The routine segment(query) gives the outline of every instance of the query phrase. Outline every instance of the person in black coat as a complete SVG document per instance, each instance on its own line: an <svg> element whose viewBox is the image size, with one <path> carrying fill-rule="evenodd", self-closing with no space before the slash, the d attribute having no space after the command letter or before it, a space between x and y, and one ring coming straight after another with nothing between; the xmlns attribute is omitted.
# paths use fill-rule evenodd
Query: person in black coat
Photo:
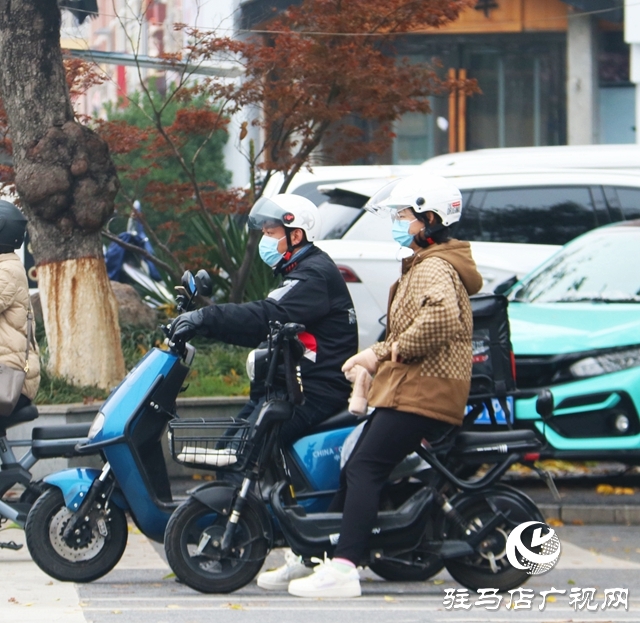
<svg viewBox="0 0 640 623"><path fill-rule="evenodd" d="M216 304L183 314L172 322L170 334L183 340L199 335L237 345L255 348L268 337L270 321L302 323L307 329L298 336L306 348L300 367L306 403L296 407L294 416L281 427L282 443L291 443L302 436L314 426L346 407L351 387L341 370L343 363L358 351L358 333L354 306L346 284L334 262L327 254L313 244L321 228L320 216L317 207L306 198L291 194L282 194L271 198L262 197L253 207L249 216L249 226L264 232L259 247L260 257L282 277L282 283L263 300L237 304ZM248 419L256 418L265 396L253 395L239 415Z"/></svg>

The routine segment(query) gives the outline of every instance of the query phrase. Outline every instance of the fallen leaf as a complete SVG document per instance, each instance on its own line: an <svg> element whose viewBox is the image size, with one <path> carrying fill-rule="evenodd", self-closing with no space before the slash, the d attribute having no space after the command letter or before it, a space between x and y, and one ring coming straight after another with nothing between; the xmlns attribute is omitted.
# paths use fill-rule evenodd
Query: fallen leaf
<svg viewBox="0 0 640 623"><path fill-rule="evenodd" d="M176 573L171 572L161 578L164 580L168 579L172 579L176 577L175 574Z"/></svg>
<svg viewBox="0 0 640 623"><path fill-rule="evenodd" d="M570 579L566 582L570 585L575 585L575 581L571 579Z"/></svg>
<svg viewBox="0 0 640 623"><path fill-rule="evenodd" d="M9 603L13 603L17 604L19 603L15 597L10 597L8 600Z"/></svg>
<svg viewBox="0 0 640 623"><path fill-rule="evenodd" d="M601 484L596 487L596 493L603 495L633 495L637 492L634 488L628 487L616 487L606 484Z"/></svg>
<svg viewBox="0 0 640 623"><path fill-rule="evenodd" d="M444 580L435 580L433 581L434 585L440 585L444 583Z"/></svg>
<svg viewBox="0 0 640 623"><path fill-rule="evenodd" d="M548 525L554 527L559 527L564 526L564 522L561 519L552 517L545 520Z"/></svg>
<svg viewBox="0 0 640 623"><path fill-rule="evenodd" d="M50 581L45 584L48 586L50 586L54 584L53 581Z"/></svg>
<svg viewBox="0 0 640 623"><path fill-rule="evenodd" d="M584 521L580 519L575 519L571 521L572 526L573 525L580 526L584 525Z"/></svg>
<svg viewBox="0 0 640 623"><path fill-rule="evenodd" d="M244 610L243 606L239 604L235 604L230 603L226 604L226 607L233 610Z"/></svg>
<svg viewBox="0 0 640 623"><path fill-rule="evenodd" d="M25 607L29 607L35 604L33 603L35 602L31 602L23 604Z"/></svg>
<svg viewBox="0 0 640 623"><path fill-rule="evenodd" d="M80 602L79 605L81 607L86 607L90 605L90 602Z"/></svg>
<svg viewBox="0 0 640 623"><path fill-rule="evenodd" d="M113 609L112 614L120 614L123 612L120 610L114 610Z"/></svg>
<svg viewBox="0 0 640 623"><path fill-rule="evenodd" d="M192 475L192 479L197 481L202 480L202 475L197 473Z"/></svg>
<svg viewBox="0 0 640 623"><path fill-rule="evenodd" d="M384 601L389 602L394 602L396 601L395 598L394 598L390 596L386 596L385 594L384 599Z"/></svg>
<svg viewBox="0 0 640 623"><path fill-rule="evenodd" d="M169 604L165 607L168 609L179 609L180 607L179 605L175 604Z"/></svg>
<svg viewBox="0 0 640 623"><path fill-rule="evenodd" d="M556 597L552 595L548 595L550 596L547 596L546 600L548 603L552 603L556 602Z"/></svg>

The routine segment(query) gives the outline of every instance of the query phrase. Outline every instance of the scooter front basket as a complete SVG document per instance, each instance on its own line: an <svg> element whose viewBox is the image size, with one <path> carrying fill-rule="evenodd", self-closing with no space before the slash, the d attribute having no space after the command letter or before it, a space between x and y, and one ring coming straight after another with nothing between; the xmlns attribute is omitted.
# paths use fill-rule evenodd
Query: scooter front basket
<svg viewBox="0 0 640 623"><path fill-rule="evenodd" d="M235 471L242 468L250 451L249 435L252 425L246 421L233 418L211 419L198 418L194 419L184 419L178 418L169 422L169 444L172 456L175 461L190 467L215 470L225 469Z"/></svg>

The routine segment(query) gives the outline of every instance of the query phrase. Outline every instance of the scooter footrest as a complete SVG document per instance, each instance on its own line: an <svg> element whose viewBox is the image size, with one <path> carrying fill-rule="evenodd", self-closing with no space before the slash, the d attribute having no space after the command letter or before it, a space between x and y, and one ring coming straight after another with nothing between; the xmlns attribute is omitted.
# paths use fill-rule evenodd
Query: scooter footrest
<svg viewBox="0 0 640 623"><path fill-rule="evenodd" d="M0 549L8 549L16 551L21 549L24 546L21 544L17 544L13 541L9 541L11 542L0 542Z"/></svg>
<svg viewBox="0 0 640 623"><path fill-rule="evenodd" d="M435 555L444 560L454 558L471 555L475 552L470 544L464 541L448 540L446 541L434 541L428 542L420 547L421 550Z"/></svg>
<svg viewBox="0 0 640 623"><path fill-rule="evenodd" d="M278 492L283 489L281 485L272 492L272 507L277 518L300 534L306 540L319 542L330 538L339 533L342 521L342 513L315 513L308 515L301 515L291 507L283 507ZM381 532L400 531L409 527L416 521L426 506L430 504L433 498L433 492L427 488L420 489L399 508L394 511L383 511L379 513L376 522Z"/></svg>

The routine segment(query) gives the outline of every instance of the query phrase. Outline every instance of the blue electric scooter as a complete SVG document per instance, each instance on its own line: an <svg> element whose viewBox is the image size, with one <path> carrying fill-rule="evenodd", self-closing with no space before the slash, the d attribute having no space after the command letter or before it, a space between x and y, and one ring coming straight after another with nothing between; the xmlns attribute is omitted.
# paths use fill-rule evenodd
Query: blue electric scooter
<svg viewBox="0 0 640 623"><path fill-rule="evenodd" d="M102 455L105 462L103 469L79 468L65 470L43 478L47 489L31 508L25 527L27 544L34 561L50 576L63 581L90 582L108 573L120 559L127 544L127 511L144 536L161 543L167 522L179 503L173 500L161 443L170 421L177 417L176 399L182 388L195 354L195 348L187 343L171 343L168 350L154 348L142 359L105 401L91 426L87 440L77 446L77 452L86 455ZM298 467L295 477L299 490L307 494L305 504L310 512L325 510L330 498L326 491L338 488L341 446L355 425L357 419L346 412L325 422L312 434L298 441L290 450ZM204 270L194 277L188 272L184 275L178 302L179 311L192 308L197 295L209 296L211 292L210 279Z"/></svg>

